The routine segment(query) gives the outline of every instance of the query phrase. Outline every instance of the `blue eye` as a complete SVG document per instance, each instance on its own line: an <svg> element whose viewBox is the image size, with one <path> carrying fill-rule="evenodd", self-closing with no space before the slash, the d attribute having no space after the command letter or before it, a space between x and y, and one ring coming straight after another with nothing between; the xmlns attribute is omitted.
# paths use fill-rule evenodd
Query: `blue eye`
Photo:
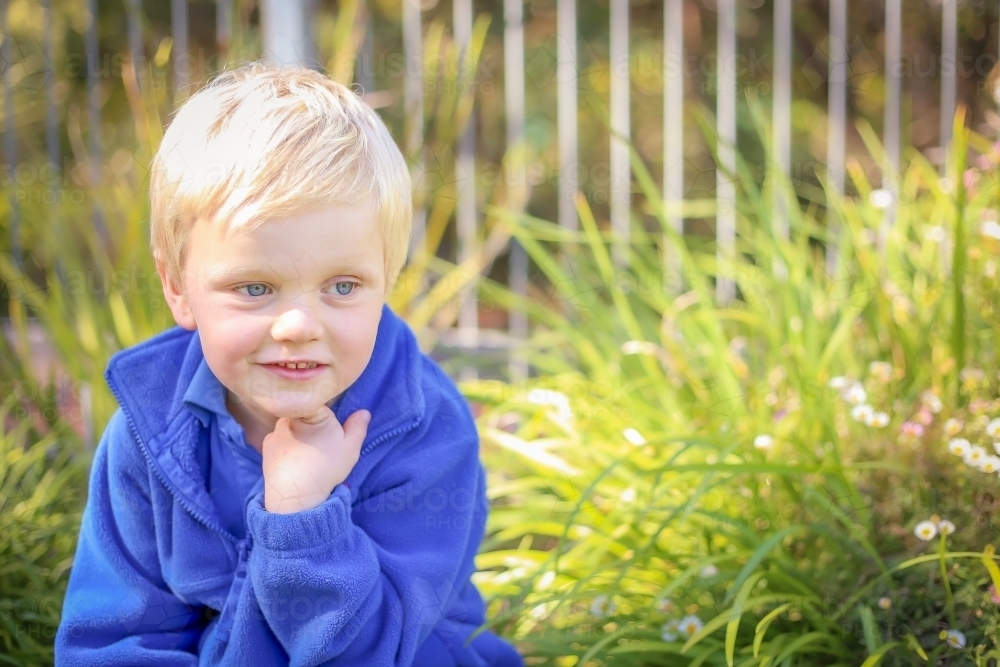
<svg viewBox="0 0 1000 667"><path fill-rule="evenodd" d="M246 295L255 297L265 295L267 289L266 285L259 283L253 283L255 284L244 285L236 289L240 290L245 289L247 290Z"/></svg>
<svg viewBox="0 0 1000 667"><path fill-rule="evenodd" d="M356 285L356 283L347 281L342 281L335 284L338 294L346 296L346 295L350 294L353 289Z"/></svg>

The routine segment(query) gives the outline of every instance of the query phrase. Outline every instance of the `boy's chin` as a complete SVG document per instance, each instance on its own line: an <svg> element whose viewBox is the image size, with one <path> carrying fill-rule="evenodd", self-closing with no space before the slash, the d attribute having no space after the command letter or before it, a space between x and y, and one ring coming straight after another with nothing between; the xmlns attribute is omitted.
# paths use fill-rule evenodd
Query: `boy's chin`
<svg viewBox="0 0 1000 667"><path fill-rule="evenodd" d="M287 404L289 403L276 403L271 405L265 406L266 411L273 416L277 418L284 418L295 419L314 415L320 408L331 409L329 403L316 402Z"/></svg>

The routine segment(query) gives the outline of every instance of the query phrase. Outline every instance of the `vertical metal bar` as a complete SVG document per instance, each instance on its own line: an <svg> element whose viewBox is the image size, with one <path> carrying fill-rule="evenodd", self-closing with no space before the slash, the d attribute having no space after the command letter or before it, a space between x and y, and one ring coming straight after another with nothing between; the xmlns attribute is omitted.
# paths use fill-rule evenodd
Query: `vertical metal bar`
<svg viewBox="0 0 1000 667"><path fill-rule="evenodd" d="M85 45L87 69L86 82L88 105L88 116L90 131L90 185L92 193L101 182L102 148L102 119L100 99L99 78L102 70L100 57L98 35L98 17L96 0L87 0L87 8L90 19L85 34ZM108 240L102 215L98 203L94 200L93 219L99 236L104 243Z"/></svg>
<svg viewBox="0 0 1000 667"><path fill-rule="evenodd" d="M310 52L310 43L306 18L307 12L304 0L260 0L261 23L264 57L267 62L277 66L294 65L305 65L309 62Z"/></svg>
<svg viewBox="0 0 1000 667"><path fill-rule="evenodd" d="M783 192L783 182L790 177L791 151L791 59L792 33L791 0L775 0L774 9L774 59L773 82L774 90L772 130L774 168L780 175L780 179L775 179L774 186L772 191L773 221L772 229L775 236L785 238L789 237L788 205Z"/></svg>
<svg viewBox="0 0 1000 667"><path fill-rule="evenodd" d="M421 11L420 0L403 0L403 41L406 63L406 74L404 82L404 114L405 154L411 162L411 179L415 186L415 192L413 229L410 253L411 260L419 252L423 252L426 229L426 186L424 179L425 162L423 153L424 133L423 89L423 57Z"/></svg>
<svg viewBox="0 0 1000 667"><path fill-rule="evenodd" d="M80 387L79 402L81 410L81 416L83 435L83 440L86 450L91 453L95 450L93 426L93 406L91 386L89 382L83 382Z"/></svg>
<svg viewBox="0 0 1000 667"><path fill-rule="evenodd" d="M957 33L957 0L943 0L942 43L941 63L942 63L940 111L940 143L942 160L940 167L942 176L947 173L947 162L952 136L952 125L954 120L956 104Z"/></svg>
<svg viewBox="0 0 1000 667"><path fill-rule="evenodd" d="M683 143L684 108L684 68L683 12L684 0L665 0L664 11L664 118L663 195L669 224L682 237L684 230L684 220L680 208L683 202L684 174ZM664 238L664 287L668 292L678 293L682 287L680 255L669 239Z"/></svg>
<svg viewBox="0 0 1000 667"><path fill-rule="evenodd" d="M187 96L187 90L190 80L190 57L188 45L188 23L187 0L171 0L171 26L173 43L172 47L174 82L174 103L177 107L179 102Z"/></svg>
<svg viewBox="0 0 1000 667"><path fill-rule="evenodd" d="M830 16L828 102L828 115L829 119L827 157L827 172L830 188L838 196L842 196L844 191L844 170L845 148L847 55L846 42L846 0L830 0ZM827 210L827 222L831 241L826 250L827 271L831 276L835 275L838 261L838 248L836 239L839 235L839 223L828 205Z"/></svg>
<svg viewBox="0 0 1000 667"><path fill-rule="evenodd" d="M43 46L45 57L46 125L46 145L48 166L44 181L46 185L54 190L61 187L62 178L61 159L58 130L58 110L55 92L54 18L52 0L45 0L44 9L44 25ZM56 228L61 220L61 212L59 206L52 206L49 211L49 224ZM56 253L56 271L61 283L66 282L62 256Z"/></svg>
<svg viewBox="0 0 1000 667"><path fill-rule="evenodd" d="M100 69L100 60L97 31L97 11L96 0L87 0L87 8L90 19L85 34L85 45L87 69L86 76L86 84L88 104L88 116L90 128L90 163L92 184L96 184L100 178L101 143L100 139L101 113L98 85L98 77Z"/></svg>
<svg viewBox="0 0 1000 667"><path fill-rule="evenodd" d="M527 147L525 143L525 96L524 63L523 12L522 0L504 0L504 74L507 145L506 158L507 167L506 182L509 209L516 214L522 212L527 202ZM527 360L523 357L521 344L527 336L528 326L526 309L511 308L508 319L508 328L512 345L509 361L509 371L512 381L520 381L528 377ZM528 259L525 251L516 238L510 238L510 246L508 283L512 292L523 299L527 299L528 271Z"/></svg>
<svg viewBox="0 0 1000 667"><path fill-rule="evenodd" d="M374 47L373 21L371 12L365 0L361 0L362 7L364 12L364 36L355 61L355 80L361 87L364 92L370 92L375 90L373 55Z"/></svg>
<svg viewBox="0 0 1000 667"><path fill-rule="evenodd" d="M9 224L11 253L15 262L20 263L22 259L19 224L19 207L16 197L17 160L15 138L15 125L12 82L13 72L12 60L13 56L13 40L10 32L9 11L10 5L9 0L3 0L0 10L2 14L2 42L0 46L3 64L4 120L4 149L9 178L15 182L8 188Z"/></svg>
<svg viewBox="0 0 1000 667"><path fill-rule="evenodd" d="M578 178L580 171L578 160L578 95L577 84L578 72L577 53L576 0L557 0L557 29L558 33L557 60L557 114L560 172L558 188L558 211L559 223L562 229L576 231L579 227L576 209L575 196L579 186Z"/></svg>
<svg viewBox="0 0 1000 667"><path fill-rule="evenodd" d="M216 41L218 56L218 70L224 70L225 66L229 59L229 51L232 41L232 0L216 0Z"/></svg>
<svg viewBox="0 0 1000 667"><path fill-rule="evenodd" d="M717 203L717 254L718 270L716 286L716 299L721 304L726 304L735 298L735 284L732 278L726 275L726 264L734 260L735 248L735 172L736 116L736 65L735 0L718 0L717 49L717 112L718 158L716 199Z"/></svg>
<svg viewBox="0 0 1000 667"><path fill-rule="evenodd" d="M617 268L623 268L629 264L629 244L631 196L630 186L631 178L628 142L630 135L630 120L629 11L628 0L611 0L610 7L611 129L612 133L610 151L611 191L609 200L610 206L611 228L616 240L612 248L613 259Z"/></svg>
<svg viewBox="0 0 1000 667"><path fill-rule="evenodd" d="M883 177L883 187L891 192L891 202L885 210L883 225L879 239L880 246L884 242L888 228L895 220L898 197L898 178L900 142L900 110L901 80L899 68L901 34L901 9L900 0L886 0L885 49L885 62L887 87L884 114L884 143L886 155Z"/></svg>
<svg viewBox="0 0 1000 667"><path fill-rule="evenodd" d="M458 262L463 262L474 256L476 249L477 221L475 180L475 131L476 115L473 110L460 137L456 159L456 175L457 199L456 218L458 238ZM458 320L460 346L471 348L478 345L478 280L474 277L463 295ZM454 36L459 49L463 75L465 71L467 51L471 39L472 27L472 0L453 0L453 16ZM476 378L476 371L470 363L462 372L462 379Z"/></svg>
<svg viewBox="0 0 1000 667"><path fill-rule="evenodd" d="M130 57L135 73L137 85L142 89L143 75L145 64L145 59L140 21L141 7L141 0L127 0L126 7L128 44Z"/></svg>
<svg viewBox="0 0 1000 667"><path fill-rule="evenodd" d="M54 21L52 0L45 0L45 19L43 45L45 56L46 122L46 139L47 155L53 179L61 172L61 159L58 132L58 111L55 93L55 82Z"/></svg>

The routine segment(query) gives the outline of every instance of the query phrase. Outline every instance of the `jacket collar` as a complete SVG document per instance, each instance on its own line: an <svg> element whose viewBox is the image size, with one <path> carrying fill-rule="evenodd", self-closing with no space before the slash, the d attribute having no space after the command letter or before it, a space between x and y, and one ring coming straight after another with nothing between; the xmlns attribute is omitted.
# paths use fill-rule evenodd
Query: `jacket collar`
<svg viewBox="0 0 1000 667"><path fill-rule="evenodd" d="M225 408L224 387L214 378L216 391L198 405L184 401L193 381L208 384L203 374L207 369L198 332L175 326L139 344L116 353L109 361L105 376L144 452L157 466L160 479L193 505L211 507L197 463L198 429L207 422L198 410ZM371 359L359 378L344 393L333 411L341 424L358 409L367 409L373 414L361 455L399 428L422 419L425 409L425 397L422 388L422 355L414 335L406 323L384 303Z"/></svg>

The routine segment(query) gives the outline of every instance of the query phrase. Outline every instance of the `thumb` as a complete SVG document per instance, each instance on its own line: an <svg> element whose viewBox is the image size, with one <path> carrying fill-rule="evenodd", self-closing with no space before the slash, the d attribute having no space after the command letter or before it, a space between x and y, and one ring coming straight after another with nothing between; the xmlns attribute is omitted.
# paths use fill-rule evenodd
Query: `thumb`
<svg viewBox="0 0 1000 667"><path fill-rule="evenodd" d="M345 437L349 440L356 440L359 445L364 439L367 433L367 429L371 419L371 413L367 410L363 409L353 413L345 422L344 427Z"/></svg>

